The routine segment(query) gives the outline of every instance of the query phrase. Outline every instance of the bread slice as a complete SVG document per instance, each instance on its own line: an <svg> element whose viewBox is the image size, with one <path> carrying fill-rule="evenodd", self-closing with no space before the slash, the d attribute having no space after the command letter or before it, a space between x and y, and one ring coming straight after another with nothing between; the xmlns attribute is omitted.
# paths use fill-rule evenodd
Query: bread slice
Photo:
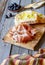
<svg viewBox="0 0 45 65"><path fill-rule="evenodd" d="M34 58L45 58L45 48L40 48L38 52L32 56L36 57Z"/></svg>
<svg viewBox="0 0 45 65"><path fill-rule="evenodd" d="M4 60L1 64L1 65L5 65L6 61L7 63L8 58L4 59ZM20 54L15 54L17 55L11 55L11 58L14 58L18 56Z"/></svg>
<svg viewBox="0 0 45 65"><path fill-rule="evenodd" d="M41 54L45 53L45 48L41 48L40 50L39 48L39 53Z"/></svg>
<svg viewBox="0 0 45 65"><path fill-rule="evenodd" d="M35 47L39 41L42 37L44 33L44 27L39 25L32 25L32 27L37 28L38 34L37 32L33 40L26 43L16 43L15 40L14 41L12 37L10 37L10 32L11 28L9 31L3 39L3 41L8 43L13 44L17 46L23 47L29 49L34 50Z"/></svg>
<svg viewBox="0 0 45 65"><path fill-rule="evenodd" d="M17 25L23 22L26 22L30 24L34 24L41 23L45 23L45 15L42 14L35 11L30 10L26 10L26 11L21 12L14 17L15 21L14 19L15 25Z"/></svg>

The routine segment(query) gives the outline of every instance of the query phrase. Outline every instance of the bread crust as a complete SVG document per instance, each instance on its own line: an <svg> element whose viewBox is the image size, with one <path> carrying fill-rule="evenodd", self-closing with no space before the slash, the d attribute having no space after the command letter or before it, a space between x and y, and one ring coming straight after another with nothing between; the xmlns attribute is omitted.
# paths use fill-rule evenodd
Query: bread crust
<svg viewBox="0 0 45 65"><path fill-rule="evenodd" d="M29 24L45 23L45 15L41 14L35 11L31 11L31 10L28 11L28 10L21 12L14 17L15 20L15 25L17 25L23 22L27 22ZM32 19L30 18L30 19L27 19L27 18L23 20L23 19L19 20L19 18L18 18L20 14L22 14L23 12L27 12L27 13L30 12L31 13L31 12L35 12L36 15L35 16L34 20L32 20L33 18ZM24 15L23 15L24 16ZM40 16L39 15L40 15ZM42 17L41 17L42 16ZM31 19L31 20L30 19Z"/></svg>

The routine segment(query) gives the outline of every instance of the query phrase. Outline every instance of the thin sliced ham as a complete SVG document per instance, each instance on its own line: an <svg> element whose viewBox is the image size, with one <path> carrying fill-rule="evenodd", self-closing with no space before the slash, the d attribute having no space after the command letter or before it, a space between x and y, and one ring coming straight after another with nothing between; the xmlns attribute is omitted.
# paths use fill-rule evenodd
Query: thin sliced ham
<svg viewBox="0 0 45 65"><path fill-rule="evenodd" d="M30 41L34 38L35 33L36 34L35 30L37 29L33 29L32 26L28 25L30 24L24 23L22 23L16 27L13 27L12 31L9 33L11 33L13 38L16 42L20 43L23 42L21 43L26 43Z"/></svg>

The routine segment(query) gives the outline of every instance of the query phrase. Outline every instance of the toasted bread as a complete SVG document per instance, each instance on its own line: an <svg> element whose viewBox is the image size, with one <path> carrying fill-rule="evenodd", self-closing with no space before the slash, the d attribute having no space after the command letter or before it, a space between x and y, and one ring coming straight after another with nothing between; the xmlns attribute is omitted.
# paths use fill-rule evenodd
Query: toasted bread
<svg viewBox="0 0 45 65"><path fill-rule="evenodd" d="M45 15L42 14L31 10L28 10L21 12L14 17L15 21L14 19L15 25L17 25L23 22L26 22L30 24L34 24L41 23L45 23Z"/></svg>
<svg viewBox="0 0 45 65"><path fill-rule="evenodd" d="M45 53L45 48L41 48L40 50L39 48L39 52L40 54Z"/></svg>
<svg viewBox="0 0 45 65"><path fill-rule="evenodd" d="M1 65L5 65L6 61L7 63L8 58L4 59L4 60ZM12 55L11 58L17 57L19 54L15 54L17 55Z"/></svg>

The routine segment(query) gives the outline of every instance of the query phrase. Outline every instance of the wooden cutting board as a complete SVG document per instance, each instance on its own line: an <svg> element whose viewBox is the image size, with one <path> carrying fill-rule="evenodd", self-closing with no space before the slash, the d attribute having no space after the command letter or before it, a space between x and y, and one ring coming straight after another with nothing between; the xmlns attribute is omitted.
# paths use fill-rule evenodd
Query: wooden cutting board
<svg viewBox="0 0 45 65"><path fill-rule="evenodd" d="M40 41L44 33L45 24L40 25L39 23L38 25L32 25L33 27L40 28L40 30L41 32L37 34L35 39L33 39L33 41L31 41L25 44L25 43L15 43L15 40L14 40L10 37L9 32L11 30L9 29L9 31L5 35L3 39L4 42L7 42L11 44L16 45L16 46L20 46L20 47L26 48L26 49L31 49L31 50L34 50L38 43L39 44L38 42ZM11 21L11 19L10 20L8 19L5 21L8 22ZM11 27L10 28L11 28Z"/></svg>

